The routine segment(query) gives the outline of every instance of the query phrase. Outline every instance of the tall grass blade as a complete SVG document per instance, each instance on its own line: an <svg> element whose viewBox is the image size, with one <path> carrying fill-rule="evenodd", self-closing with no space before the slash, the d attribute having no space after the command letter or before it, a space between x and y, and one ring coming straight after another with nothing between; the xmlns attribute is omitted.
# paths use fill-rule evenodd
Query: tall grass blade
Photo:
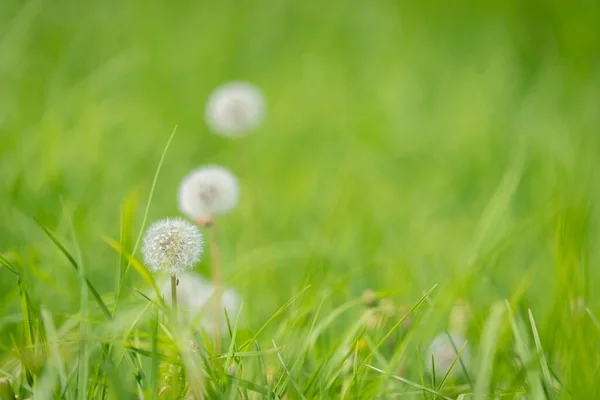
<svg viewBox="0 0 600 400"><path fill-rule="evenodd" d="M490 384L495 355L498 343L502 330L505 308L503 304L499 303L493 304L488 318L484 326L481 338L478 369L479 373L478 378L475 384L474 393L474 397L479 399L487 396L490 392Z"/></svg>
<svg viewBox="0 0 600 400"><path fill-rule="evenodd" d="M0 255L0 264L1 264L6 267L9 271L18 277L19 275L19 274L14 266L1 254Z"/></svg>
<svg viewBox="0 0 600 400"><path fill-rule="evenodd" d="M130 257L126 256L128 262L123 272L123 276L121 278L119 288L115 302L114 308L115 312L123 290L124 284L123 284L127 277L128 272L135 259L135 256L139 248L146 224L151 204L160 172L168 150L177 130L178 126L176 125L171 133L162 153L153 178L150 191L144 212L139 232L137 237ZM119 254L127 254L121 243L119 246L120 249Z"/></svg>
<svg viewBox="0 0 600 400"><path fill-rule="evenodd" d="M542 346L538 331L535 322L531 309L528 309L528 313L534 339L534 342L537 350L537 354L541 366L542 376L546 392L550 400L555 399L553 381Z"/></svg>
<svg viewBox="0 0 600 400"><path fill-rule="evenodd" d="M60 241L56 237L51 231L42 224L36 218L32 218L56 246L63 254L68 260L75 270L79 271L80 267L74 258ZM85 278L85 283L102 311L108 319L112 319L112 315L105 303L102 299L98 292L88 278Z"/></svg>
<svg viewBox="0 0 600 400"><path fill-rule="evenodd" d="M305 293L305 292L312 286L308 285L289 300L274 313L257 331L253 336L253 337L246 342L240 347L240 351L244 350L247 346L254 342L272 321L276 318L286 309Z"/></svg>
<svg viewBox="0 0 600 400"><path fill-rule="evenodd" d="M135 269L145 282L153 288L157 296L157 300L164 306L164 302L162 300L162 295L152 275L144 265L134 256L128 253L123 249L119 243L107 237L103 237L103 240L118 253L123 255L129 260L129 264Z"/></svg>
<svg viewBox="0 0 600 400"><path fill-rule="evenodd" d="M301 389L297 383L293 378L291 375L289 370L280 352L278 350L277 352L277 356L287 376L287 379L291 382L293 386L296 390L301 399L305 400L306 398L303 393ZM277 350L277 346L274 340L272 340L273 345Z"/></svg>
<svg viewBox="0 0 600 400"><path fill-rule="evenodd" d="M378 350L386 341L409 316L427 299L428 299L431 294L436 289L438 285L436 283L433 287L428 290L408 312L394 324L377 344L373 350L369 353L361 365L361 371L367 363L371 358L376 350Z"/></svg>
<svg viewBox="0 0 600 400"><path fill-rule="evenodd" d="M539 372L536 368L532 368L531 364L532 358L528 343L527 343L524 324L514 316L509 301L506 301L506 306L514 337L515 343L515 351L521 362L526 370L526 377L530 390L529 396L534 400L545 400L541 379Z"/></svg>
<svg viewBox="0 0 600 400"><path fill-rule="evenodd" d="M466 340L458 352L456 356L442 380L437 388L438 392L442 389L449 378L454 368L461 358L461 356L468 343Z"/></svg>
<svg viewBox="0 0 600 400"><path fill-rule="evenodd" d="M85 270L82 265L79 269L80 283L80 309L79 348L77 391L77 399L86 400L88 399L89 384L89 366L88 341L88 285L86 284L87 280L85 276Z"/></svg>

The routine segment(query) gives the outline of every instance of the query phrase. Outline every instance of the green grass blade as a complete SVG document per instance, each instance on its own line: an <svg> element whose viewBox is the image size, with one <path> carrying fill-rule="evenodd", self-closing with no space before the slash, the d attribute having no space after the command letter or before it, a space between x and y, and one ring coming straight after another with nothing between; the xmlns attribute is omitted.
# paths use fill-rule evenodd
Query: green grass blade
<svg viewBox="0 0 600 400"><path fill-rule="evenodd" d="M276 318L286 309L305 293L312 285L308 285L289 300L274 313L257 331L253 336L253 337L246 342L240 347L240 351L244 350L247 346L254 342L258 337L275 318Z"/></svg>
<svg viewBox="0 0 600 400"><path fill-rule="evenodd" d="M361 371L367 363L371 358L376 350L378 350L383 344L410 315L431 295L438 285L436 284L426 292L418 301L398 322L394 324L384 336L377 344L373 350L367 356L363 362L361 366Z"/></svg>
<svg viewBox="0 0 600 400"><path fill-rule="evenodd" d="M0 255L0 263L4 266L12 273L18 277L20 276L15 267L1 254Z"/></svg>
<svg viewBox="0 0 600 400"><path fill-rule="evenodd" d="M259 369L258 374L261 379L261 383L266 387L268 387L268 382L265 364L264 359L261 348L258 342L257 341L253 341L253 345L255 349L255 350L259 355L257 356L258 364Z"/></svg>
<svg viewBox="0 0 600 400"><path fill-rule="evenodd" d="M526 376L530 391L529 396L534 400L545 400L540 374L538 370L530 366L532 359L531 353L526 339L524 323L516 318L511 309L510 304L507 300L506 305L508 315L511 325L515 342L515 351L521 362L526 370Z"/></svg>
<svg viewBox="0 0 600 400"><path fill-rule="evenodd" d="M56 237L53 233L36 219L34 217L34 220L49 238L63 254L68 260L75 270L79 271L80 267L74 258L60 241ZM85 283L97 303L102 311L108 319L112 319L112 315L105 303L102 299L98 292L88 278L85 278Z"/></svg>
<svg viewBox="0 0 600 400"><path fill-rule="evenodd" d="M600 322L596 317L592 310L590 308L586 307L586 309L585 309L587 314L592 321L596 328L600 331Z"/></svg>
<svg viewBox="0 0 600 400"><path fill-rule="evenodd" d="M103 240L118 253L124 255L128 259L131 266L135 269L145 282L153 288L157 296L157 300L164 306L164 301L162 301L162 295L152 275L148 269L134 256L128 253L123 249L119 243L107 237L103 237Z"/></svg>
<svg viewBox="0 0 600 400"><path fill-rule="evenodd" d="M433 353L431 356L431 385L434 389L437 385L436 380L436 373L435 358Z"/></svg>
<svg viewBox="0 0 600 400"><path fill-rule="evenodd" d="M151 369L150 382L150 386L152 393L152 399L155 400L158 398L159 384L159 364L160 360L157 356L158 352L159 318L159 311L156 306L153 316L152 341Z"/></svg>
<svg viewBox="0 0 600 400"><path fill-rule="evenodd" d="M493 368L495 355L500 335L502 332L502 328L504 317L505 308L503 304L496 303L492 305L490 313L484 326L480 345L479 364L478 369L479 373L478 378L475 384L474 393L474 397L479 399L487 396L490 392L490 384Z"/></svg>
<svg viewBox="0 0 600 400"><path fill-rule="evenodd" d="M423 370L423 365L420 353L418 347L416 351L416 352L418 368L419 370L419 375L421 383L421 386L425 386L425 374ZM426 400L428 400L428 396L426 391L422 391L423 397Z"/></svg>
<svg viewBox="0 0 600 400"><path fill-rule="evenodd" d="M51 362L51 366L56 369L61 385L61 390L65 388L67 380L67 378L64 361L61 355L60 349L58 347L59 338L53 321L52 316L48 310L42 307L41 316L44 326L48 341L49 349L49 354Z"/></svg>
<svg viewBox="0 0 600 400"><path fill-rule="evenodd" d="M419 390L438 396L446 400L454 400L450 398L435 390L421 385L399 376L392 375L388 375L384 370L380 369L366 363L366 367L385 375L395 380L399 381Z"/></svg>
<svg viewBox="0 0 600 400"><path fill-rule="evenodd" d="M535 322L531 309L529 309L528 312L530 322L533 334L534 340L535 345L537 350L537 354L541 367L543 380L546 392L550 400L553 400L555 397L554 392L553 381L541 343L539 335Z"/></svg>
<svg viewBox="0 0 600 400"><path fill-rule="evenodd" d="M83 400L88 400L90 365L89 367L88 340L88 285L86 284L87 280L85 276L85 269L81 265L79 269L80 281L80 327L79 332L80 336L79 341L79 351L77 389L77 398Z"/></svg>
<svg viewBox="0 0 600 400"><path fill-rule="evenodd" d="M119 302L124 286L123 282L125 281L129 270L133 263L134 258L139 248L144 232L150 208L156 187L157 181L165 159L168 150L177 130L178 126L176 125L171 133L162 153L154 175L150 191L144 212L139 232L131 254L132 257L126 257L128 261L123 273L115 301L114 310L116 312L118 302ZM120 243L118 247L122 249L118 254L127 254Z"/></svg>
<svg viewBox="0 0 600 400"><path fill-rule="evenodd" d="M278 350L277 352L277 356L287 376L287 379L291 382L293 386L296 390L301 399L305 400L306 398L303 393L301 389L297 383L293 378L291 375L289 370L280 352ZM277 350L277 346L274 340L272 340L273 345Z"/></svg>
<svg viewBox="0 0 600 400"><path fill-rule="evenodd" d="M226 361L224 365L225 372L228 369L232 359L233 359L236 348L235 340L236 340L239 321L239 317L241 314L243 303L241 303L237 314L235 323L232 332L228 322L228 324L231 334L230 345L228 351ZM227 315L227 311L225 308L224 310ZM227 321L229 320L228 316Z"/></svg>
<svg viewBox="0 0 600 400"><path fill-rule="evenodd" d="M4 377L0 378L0 399L3 400L16 400L15 394L13 390L10 382L8 378Z"/></svg>
<svg viewBox="0 0 600 400"><path fill-rule="evenodd" d="M442 380L437 388L438 391L441 391L445 384L449 378L454 368L459 361L462 353L466 347L469 341L465 341L461 348L458 351L456 356Z"/></svg>

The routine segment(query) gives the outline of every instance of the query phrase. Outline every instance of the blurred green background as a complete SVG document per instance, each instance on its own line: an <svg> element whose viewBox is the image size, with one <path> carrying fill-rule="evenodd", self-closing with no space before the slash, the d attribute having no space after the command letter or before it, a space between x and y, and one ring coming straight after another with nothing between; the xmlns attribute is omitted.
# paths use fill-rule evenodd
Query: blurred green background
<svg viewBox="0 0 600 400"><path fill-rule="evenodd" d="M524 306L533 308L549 336L569 302L581 295L591 309L599 311L599 217L596 205L600 199L600 59L599 6L597 1L552 2L536 1L280 1L0 1L0 252L24 268L33 297L58 315L78 310L78 276L31 218L37 218L58 235L72 252L79 246L83 262L100 293L110 298L117 280L119 258L102 240L103 234L118 239L122 206L136 207L134 238L137 234L154 172L172 129L179 126L163 164L150 210L149 221L179 214L175 195L180 179L191 169L204 164L223 164L240 178L242 194L239 208L219 221L225 279L244 296L247 324L255 328L308 283L314 293L331 293L333 303L359 296L367 287L393 294L399 303L411 304L436 282L449 299L467 297L476 313L486 313L490 303L519 294ZM209 133L204 121L204 103L212 90L224 82L241 79L251 81L263 90L268 103L267 119L255 134L232 141ZM0 269L0 332L12 331L19 312L18 290L11 274ZM128 281L132 288L143 286L134 273ZM206 274L210 269L204 260L198 269Z"/></svg>

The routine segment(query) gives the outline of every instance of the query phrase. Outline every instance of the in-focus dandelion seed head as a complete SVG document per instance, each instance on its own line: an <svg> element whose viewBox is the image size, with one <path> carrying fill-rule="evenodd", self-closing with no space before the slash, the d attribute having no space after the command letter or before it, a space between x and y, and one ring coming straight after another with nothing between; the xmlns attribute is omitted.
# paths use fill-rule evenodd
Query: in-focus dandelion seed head
<svg viewBox="0 0 600 400"><path fill-rule="evenodd" d="M203 251L203 236L197 227L189 222L181 218L168 218L153 223L147 230L143 242L142 252L144 257L145 262L151 271L165 270L173 274L180 272L185 269L192 268L195 264L199 262Z"/></svg>
<svg viewBox="0 0 600 400"><path fill-rule="evenodd" d="M448 333L442 332L435 337L429 346L425 361L427 371L431 376L432 372L432 356L435 363L435 374L437 379L443 379L450 369L459 352L467 340L463 335L453 332ZM464 374L462 364L468 370L471 358L470 349L467 345L461 354L460 358L452 369L450 376L455 378Z"/></svg>
<svg viewBox="0 0 600 400"><path fill-rule="evenodd" d="M240 137L259 126L264 118L265 112L265 100L263 95L257 87L247 82L235 81L223 85L214 90L211 94L206 105L205 116L206 122L210 129L223 136L234 137Z"/></svg>
<svg viewBox="0 0 600 400"><path fill-rule="evenodd" d="M206 166L197 169L188 174L180 183L178 195L178 201L180 210L190 218L195 220L210 218L227 213L237 205L239 196L239 187L237 179L228 169L218 166Z"/></svg>

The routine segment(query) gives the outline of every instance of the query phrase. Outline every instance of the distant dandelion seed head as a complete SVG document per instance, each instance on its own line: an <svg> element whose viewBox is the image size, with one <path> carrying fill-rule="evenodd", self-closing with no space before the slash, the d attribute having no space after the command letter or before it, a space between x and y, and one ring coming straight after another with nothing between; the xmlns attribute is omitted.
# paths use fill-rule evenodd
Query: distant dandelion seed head
<svg viewBox="0 0 600 400"><path fill-rule="evenodd" d="M210 218L227 213L237 205L239 196L239 187L237 179L230 171L225 168L217 166L206 166L197 169L188 174L180 183L178 197L179 207L182 213L195 220Z"/></svg>
<svg viewBox="0 0 600 400"><path fill-rule="evenodd" d="M151 271L165 270L173 274L180 272L185 269L192 268L195 264L199 262L203 251L203 236L197 227L189 222L181 218L168 218L153 223L147 230L143 242L142 252L144 257L145 262Z"/></svg>
<svg viewBox="0 0 600 400"><path fill-rule="evenodd" d="M457 357L458 353L466 342L466 338L460 334L453 332L448 333L442 332L435 337L429 347L425 361L427 370L430 375L433 373L432 356L435 364L435 374L437 379L443 379L446 375ZM449 376L456 378L464 373L462 365L468 370L471 358L470 350L467 344L461 354L460 359L456 363Z"/></svg>
<svg viewBox="0 0 600 400"><path fill-rule="evenodd" d="M236 137L241 136L258 127L264 118L265 110L265 100L263 95L257 87L247 82L235 81L223 85L214 90L209 97L206 107L205 114L206 123L214 132L223 136Z"/></svg>

